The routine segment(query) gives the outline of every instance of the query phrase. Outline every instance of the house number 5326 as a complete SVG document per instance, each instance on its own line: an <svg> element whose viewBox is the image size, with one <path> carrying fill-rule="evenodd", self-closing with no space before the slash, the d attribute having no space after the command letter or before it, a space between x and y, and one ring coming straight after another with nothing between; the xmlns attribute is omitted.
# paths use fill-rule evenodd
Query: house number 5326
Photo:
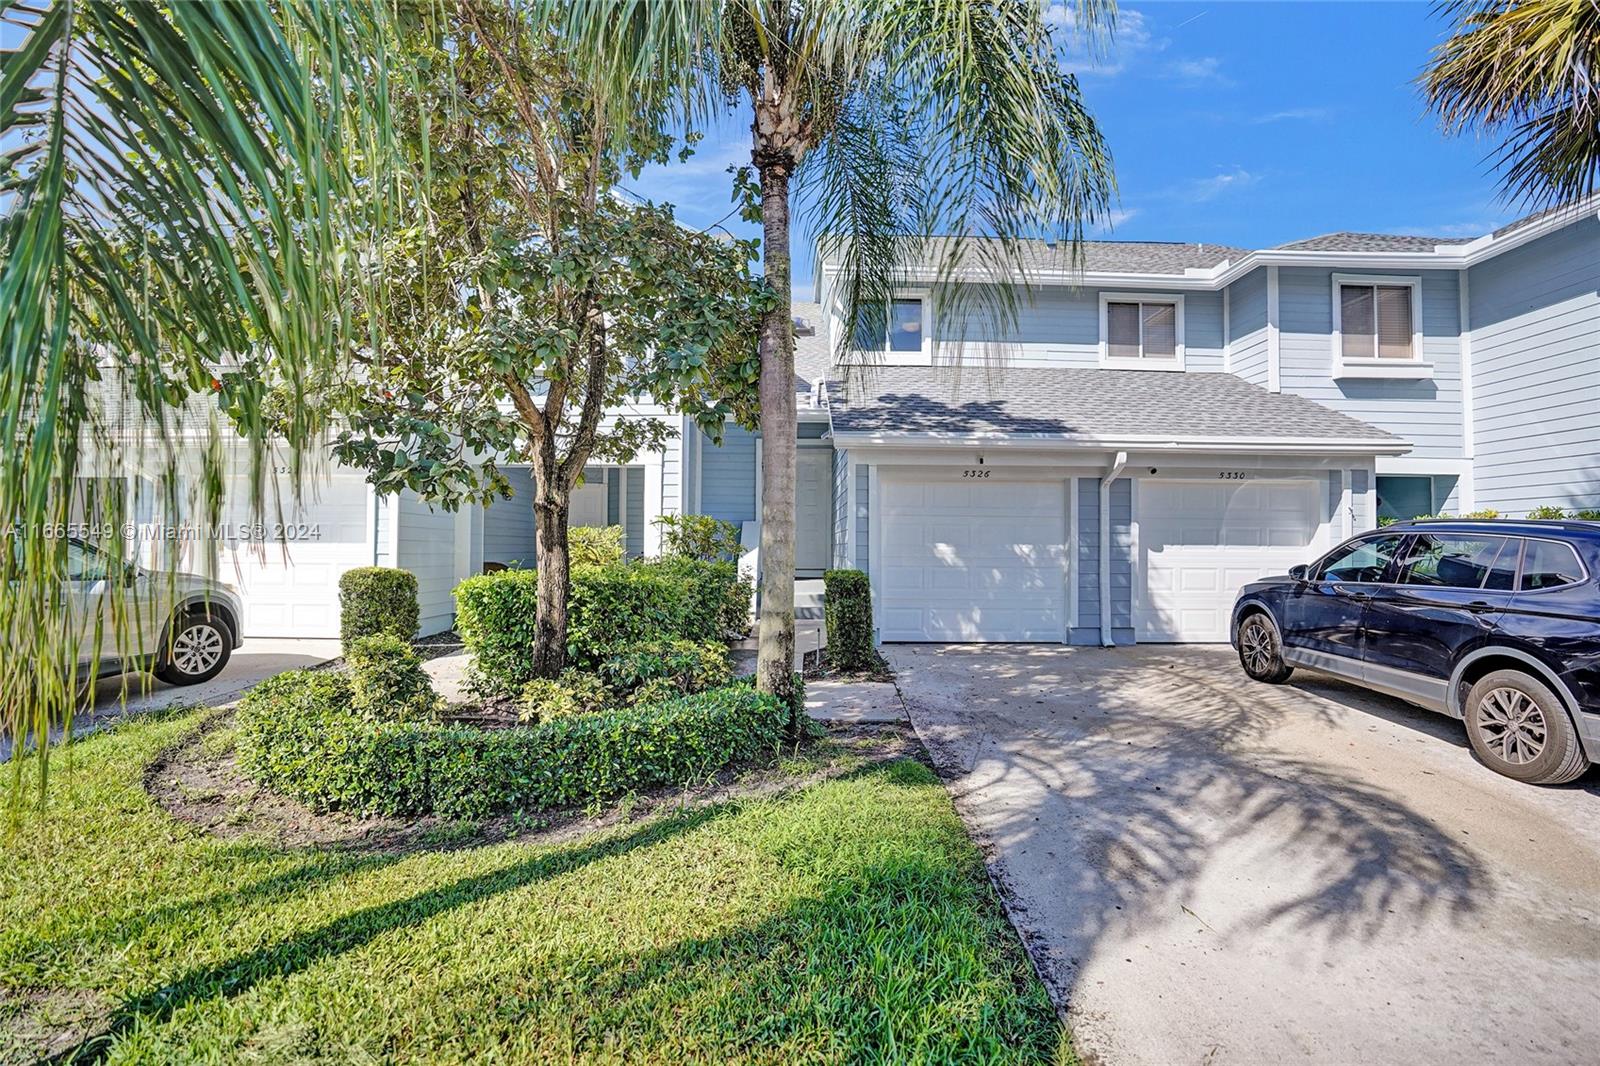
<svg viewBox="0 0 1600 1066"><path fill-rule="evenodd" d="M962 477L966 478L985 479L989 478L992 471L987 469L975 468L970 468L962 470Z"/></svg>
<svg viewBox="0 0 1600 1066"><path fill-rule="evenodd" d="M1219 479L1228 480L1245 480L1248 476L1247 472L1239 471L1221 471L1219 474Z"/></svg>

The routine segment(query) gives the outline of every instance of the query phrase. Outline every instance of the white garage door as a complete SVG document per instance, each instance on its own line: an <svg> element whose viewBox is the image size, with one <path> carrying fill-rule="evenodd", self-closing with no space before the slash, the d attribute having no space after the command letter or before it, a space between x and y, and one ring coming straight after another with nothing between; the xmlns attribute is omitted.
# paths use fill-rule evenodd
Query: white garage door
<svg viewBox="0 0 1600 1066"><path fill-rule="evenodd" d="M1060 641L1063 636L1066 580L1065 491L1063 483L996 480L946 481L905 481L886 478L880 482L882 535L877 587L881 597L881 637L890 641Z"/></svg>
<svg viewBox="0 0 1600 1066"><path fill-rule="evenodd" d="M245 606L244 637L337 637L339 633L338 579L348 568L372 564L373 552L368 532L367 486L361 473L338 471L307 484L303 506L293 510L286 482L281 509L269 498L260 533L281 539L258 540L259 532L245 529L246 540L232 539L220 545L218 577L239 588ZM229 485L224 522L225 530L233 535L250 522L247 479L240 478Z"/></svg>
<svg viewBox="0 0 1600 1066"><path fill-rule="evenodd" d="M1140 480L1137 484L1138 543L1145 583L1138 613L1138 640L1156 642L1190 642L1227 641L1231 607L1240 586L1265 575L1284 573L1291 566L1311 561L1317 551L1321 521L1316 483L1310 480L1229 482Z"/></svg>

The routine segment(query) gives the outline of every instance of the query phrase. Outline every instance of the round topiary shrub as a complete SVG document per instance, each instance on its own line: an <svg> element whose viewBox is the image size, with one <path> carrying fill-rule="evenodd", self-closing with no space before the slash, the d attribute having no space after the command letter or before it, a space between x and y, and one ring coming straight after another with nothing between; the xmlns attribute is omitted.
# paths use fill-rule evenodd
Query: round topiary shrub
<svg viewBox="0 0 1600 1066"><path fill-rule="evenodd" d="M358 638L386 633L407 641L416 635L420 622L417 578L411 571L386 567L358 567L345 572L339 582L341 613L341 641L346 649Z"/></svg>
<svg viewBox="0 0 1600 1066"><path fill-rule="evenodd" d="M359 714L371 721L409 721L432 718L442 705L415 650L408 642L386 632L355 639L349 643L346 653L346 666L349 674L351 706Z"/></svg>

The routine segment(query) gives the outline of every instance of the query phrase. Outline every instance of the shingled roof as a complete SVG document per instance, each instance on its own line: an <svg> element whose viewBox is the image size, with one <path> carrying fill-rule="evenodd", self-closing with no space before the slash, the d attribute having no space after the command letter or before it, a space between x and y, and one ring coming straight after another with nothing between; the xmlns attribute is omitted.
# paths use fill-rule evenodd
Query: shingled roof
<svg viewBox="0 0 1600 1066"><path fill-rule="evenodd" d="M1474 238L1444 237L1347 232L1337 232L1275 246L1280 250L1293 250L1347 252L1431 252L1437 246L1467 243Z"/></svg>
<svg viewBox="0 0 1600 1066"><path fill-rule="evenodd" d="M1219 372L1169 373L1091 368L1025 368L877 367L859 369L854 378L829 383L833 432L890 435L1079 437L1095 441L1170 435L1175 438L1262 439L1405 443L1401 438L1301 396L1271 392L1231 374Z"/></svg>

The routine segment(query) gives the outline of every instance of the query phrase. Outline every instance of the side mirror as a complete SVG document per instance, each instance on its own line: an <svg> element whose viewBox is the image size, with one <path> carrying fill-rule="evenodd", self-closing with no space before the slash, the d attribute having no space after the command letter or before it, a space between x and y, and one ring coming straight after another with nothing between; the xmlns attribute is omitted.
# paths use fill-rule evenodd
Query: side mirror
<svg viewBox="0 0 1600 1066"><path fill-rule="evenodd" d="M1309 570L1307 565L1302 564L1291 567L1288 573L1291 578L1299 581L1303 581L1307 580Z"/></svg>

